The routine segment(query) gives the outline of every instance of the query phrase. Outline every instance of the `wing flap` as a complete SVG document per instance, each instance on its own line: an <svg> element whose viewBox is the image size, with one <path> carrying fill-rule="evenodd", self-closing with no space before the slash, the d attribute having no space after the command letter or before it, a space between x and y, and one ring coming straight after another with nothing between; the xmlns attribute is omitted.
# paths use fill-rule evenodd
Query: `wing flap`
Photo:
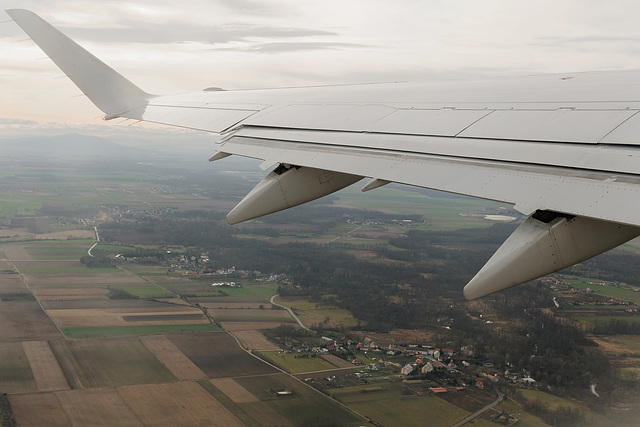
<svg viewBox="0 0 640 427"><path fill-rule="evenodd" d="M326 145L328 149L333 146L342 147L346 146L367 149L422 154L523 164L551 166L582 170L594 170L613 174L629 174L640 175L640 150L634 147L608 146L601 144L570 144L554 143L552 150L549 143L542 142L423 136L413 135L300 130L265 128L259 128L251 126L244 126L236 131L232 136L296 142L301 143Z"/></svg>
<svg viewBox="0 0 640 427"><path fill-rule="evenodd" d="M464 137L509 140L548 141L576 143L587 143L596 144L611 131L636 114L638 110L589 110L558 109L550 111L537 111L521 110L495 111L478 121L458 135Z"/></svg>

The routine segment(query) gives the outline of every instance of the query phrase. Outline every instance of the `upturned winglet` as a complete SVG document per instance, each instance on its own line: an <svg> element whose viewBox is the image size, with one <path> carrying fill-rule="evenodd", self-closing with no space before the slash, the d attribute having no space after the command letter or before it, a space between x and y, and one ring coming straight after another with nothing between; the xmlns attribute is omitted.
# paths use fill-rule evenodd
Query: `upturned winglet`
<svg viewBox="0 0 640 427"><path fill-rule="evenodd" d="M152 96L145 92L104 63L31 11L22 9L8 9L7 13L47 55L80 89L99 109L106 113L105 118L115 118L135 108L144 107Z"/></svg>

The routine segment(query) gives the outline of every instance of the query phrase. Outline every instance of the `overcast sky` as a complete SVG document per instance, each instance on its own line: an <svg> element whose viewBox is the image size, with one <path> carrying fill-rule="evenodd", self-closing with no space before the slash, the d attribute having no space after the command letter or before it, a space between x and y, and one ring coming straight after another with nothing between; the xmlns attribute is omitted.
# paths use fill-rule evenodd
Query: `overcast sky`
<svg viewBox="0 0 640 427"><path fill-rule="evenodd" d="M640 6L638 0L392 0L270 0L110 1L78 0L2 0L2 8L27 8L39 14L147 92L162 94L198 91L214 85L228 89L390 81L423 80L474 76L640 68L640 27L637 22ZM157 141L184 139L186 132L169 129L160 136L158 127L101 122L101 114L59 71L4 12L0 15L0 34L0 138L35 134L77 132L105 136L119 136L131 144L149 137ZM204 134L187 134L195 141L206 141Z"/></svg>

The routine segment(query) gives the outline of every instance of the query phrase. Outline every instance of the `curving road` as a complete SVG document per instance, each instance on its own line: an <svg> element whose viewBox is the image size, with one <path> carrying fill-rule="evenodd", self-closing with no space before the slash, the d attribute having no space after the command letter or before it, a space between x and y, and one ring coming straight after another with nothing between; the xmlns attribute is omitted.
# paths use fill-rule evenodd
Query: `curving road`
<svg viewBox="0 0 640 427"><path fill-rule="evenodd" d="M472 414L466 417L462 420L458 422L450 427L459 427L468 422L476 418L495 406L500 403L504 399L504 395L498 390L494 390L498 393L498 398L493 402Z"/></svg>
<svg viewBox="0 0 640 427"><path fill-rule="evenodd" d="M274 299L280 294L276 294L271 297L270 302L271 304L282 308L288 311L291 316L296 320L300 327L306 330L311 330L305 326L304 325L301 321L293 312L290 308L281 305L274 302Z"/></svg>

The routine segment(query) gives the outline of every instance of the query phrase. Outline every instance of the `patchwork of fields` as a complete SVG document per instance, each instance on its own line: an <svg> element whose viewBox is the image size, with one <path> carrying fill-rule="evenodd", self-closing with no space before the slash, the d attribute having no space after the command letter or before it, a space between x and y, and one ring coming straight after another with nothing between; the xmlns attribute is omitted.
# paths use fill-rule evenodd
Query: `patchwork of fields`
<svg viewBox="0 0 640 427"><path fill-rule="evenodd" d="M127 265L122 268L88 268L71 258L84 254L88 241L53 241L0 244L0 389L7 394L18 425L32 426L101 425L136 426L174 425L253 426L320 424L361 425L367 421L359 413L383 425L422 425L427 418L430 426L451 425L496 396L471 390L442 396L424 395L394 377L376 379L375 384L326 389L334 401L306 384L333 375L353 376L355 366L335 356L301 357L285 352L265 337L262 330L282 325L297 325L287 311L269 302L277 289L277 284L245 282L242 288L225 288L224 293L211 287L210 281L166 274L166 269L155 266ZM276 303L293 309L306 325L322 324L347 328L356 324L349 312L333 307L319 306L300 297L278 298ZM630 379L639 378L640 343L633 337L596 338L597 344L620 357L620 373ZM513 401L506 401L473 423L477 425L491 425L491 417L502 410L519 414L526 425L543 426L542 420L518 409ZM111 298L113 289L126 291L126 299ZM606 307L597 307L600 319L608 316ZM287 390L293 394L278 396L273 390ZM575 310L574 319L589 315ZM538 394L521 399L540 399Z"/></svg>
<svg viewBox="0 0 640 427"><path fill-rule="evenodd" d="M212 290L209 284L167 276L153 268L88 268L77 261L92 243L87 240L0 243L0 353L0 392L7 392L17 425L33 426L100 425L136 426L153 425L298 425L317 420L335 420L346 425L359 425L362 419L245 350L276 351L278 347L266 339L259 329L295 322L287 312L271 305L268 298L275 293L275 284L247 285L224 294ZM286 386L295 393L285 398L277 398L268 390ZM123 299L110 299L111 289L124 289L131 297ZM319 358L329 369L338 367ZM228 326L230 333L223 332L219 325ZM296 370L313 370L314 366L309 365Z"/></svg>

